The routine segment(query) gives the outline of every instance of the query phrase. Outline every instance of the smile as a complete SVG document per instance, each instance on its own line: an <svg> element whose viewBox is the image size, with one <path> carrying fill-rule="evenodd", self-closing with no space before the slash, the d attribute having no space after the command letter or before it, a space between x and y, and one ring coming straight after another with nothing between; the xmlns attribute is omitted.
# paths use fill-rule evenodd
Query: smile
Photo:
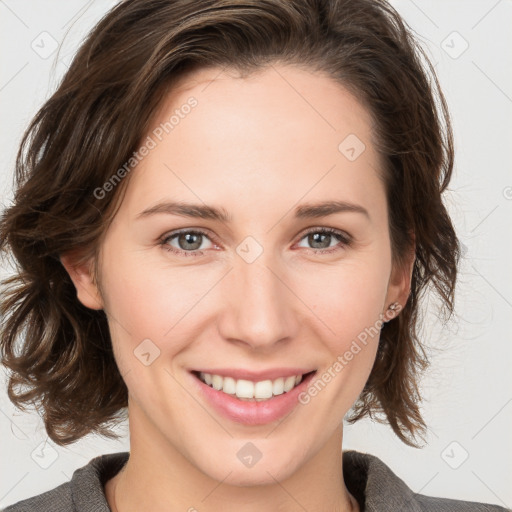
<svg viewBox="0 0 512 512"><path fill-rule="evenodd" d="M263 401L290 391L302 381L303 376L302 374L286 377L282 377L272 380L268 379L255 382L243 379L235 379L232 377L224 377L220 375L199 372L198 378L206 384L214 389L229 395L235 395L238 399L248 401Z"/></svg>
<svg viewBox="0 0 512 512"><path fill-rule="evenodd" d="M264 425L278 420L291 413L300 404L298 397L309 385L316 372L314 371L285 376L261 380L261 376L253 380L223 376L219 374L200 371L190 371L192 387L196 389L200 398L204 401L207 408L229 420L249 426ZM246 371L243 376L247 376Z"/></svg>

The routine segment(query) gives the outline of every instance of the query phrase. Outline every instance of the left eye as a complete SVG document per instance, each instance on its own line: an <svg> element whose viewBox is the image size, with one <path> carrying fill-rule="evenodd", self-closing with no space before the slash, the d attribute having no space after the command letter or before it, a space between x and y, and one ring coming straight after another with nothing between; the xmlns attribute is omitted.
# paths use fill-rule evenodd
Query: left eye
<svg viewBox="0 0 512 512"><path fill-rule="evenodd" d="M316 253L329 253L340 249L344 246L349 246L351 242L351 239L349 235L343 232L330 228L316 228L305 234L301 239L306 239L308 244L314 245L310 248ZM337 241L334 246L330 245L330 242ZM324 249L330 249L328 250L322 250Z"/></svg>

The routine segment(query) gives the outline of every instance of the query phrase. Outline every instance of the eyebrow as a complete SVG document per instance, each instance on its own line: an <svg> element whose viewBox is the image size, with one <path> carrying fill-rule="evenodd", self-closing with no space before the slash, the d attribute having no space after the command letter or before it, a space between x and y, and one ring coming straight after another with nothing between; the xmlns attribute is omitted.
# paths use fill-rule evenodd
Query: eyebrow
<svg viewBox="0 0 512 512"><path fill-rule="evenodd" d="M156 204L144 210L137 215L136 219L145 218L152 215L159 214L168 214L191 218L214 220L226 223L231 222L232 216L223 208L218 208L203 204L195 204L183 202L176 202L164 201ZM325 201L316 203L308 203L300 206L295 209L295 218L301 219L314 218L320 218L338 213L349 212L364 214L369 220L370 216L368 212L363 206L345 201Z"/></svg>

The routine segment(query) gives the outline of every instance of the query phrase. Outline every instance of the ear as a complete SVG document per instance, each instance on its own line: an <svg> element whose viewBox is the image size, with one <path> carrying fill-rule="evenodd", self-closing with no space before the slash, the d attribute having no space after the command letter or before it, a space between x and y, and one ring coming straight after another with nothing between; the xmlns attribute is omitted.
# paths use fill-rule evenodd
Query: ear
<svg viewBox="0 0 512 512"><path fill-rule="evenodd" d="M399 314L400 310L404 308L407 302L410 292L415 259L415 250L416 248L414 235L412 235L412 243L410 248L402 263L400 264L396 264L392 270L389 282L383 314L390 314L396 316ZM389 306L394 303L398 303L399 306L394 308L397 312L393 313L393 307L391 311L388 310Z"/></svg>
<svg viewBox="0 0 512 512"><path fill-rule="evenodd" d="M102 298L98 287L95 281L93 271L93 261L90 259L86 261L80 260L80 255L78 251L71 251L58 256L61 262L72 280L77 292L77 297L80 302L89 309L100 310L104 307Z"/></svg>

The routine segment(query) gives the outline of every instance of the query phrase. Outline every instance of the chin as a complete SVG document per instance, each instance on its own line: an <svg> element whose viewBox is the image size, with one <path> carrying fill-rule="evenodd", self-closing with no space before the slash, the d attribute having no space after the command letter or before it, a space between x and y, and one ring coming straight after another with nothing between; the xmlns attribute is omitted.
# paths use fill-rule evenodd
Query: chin
<svg viewBox="0 0 512 512"><path fill-rule="evenodd" d="M257 468L238 468L235 470L226 478L226 474L222 475L216 479L226 484L237 487L247 487L271 485L275 485L276 480L282 481L287 479L292 474L293 470L286 470L282 468L286 472L281 473L280 468L274 466L270 468L264 466Z"/></svg>
<svg viewBox="0 0 512 512"><path fill-rule="evenodd" d="M266 458L264 456L251 466L244 465L238 458L235 453L233 458L229 457L229 460L224 456L221 461L217 460L211 460L212 466L204 467L204 459L198 468L204 473L213 479L228 485L239 487L248 487L266 485L275 485L276 479L280 481L288 479L297 469L297 458L288 456L285 460L280 460L276 458L277 454L271 451Z"/></svg>

